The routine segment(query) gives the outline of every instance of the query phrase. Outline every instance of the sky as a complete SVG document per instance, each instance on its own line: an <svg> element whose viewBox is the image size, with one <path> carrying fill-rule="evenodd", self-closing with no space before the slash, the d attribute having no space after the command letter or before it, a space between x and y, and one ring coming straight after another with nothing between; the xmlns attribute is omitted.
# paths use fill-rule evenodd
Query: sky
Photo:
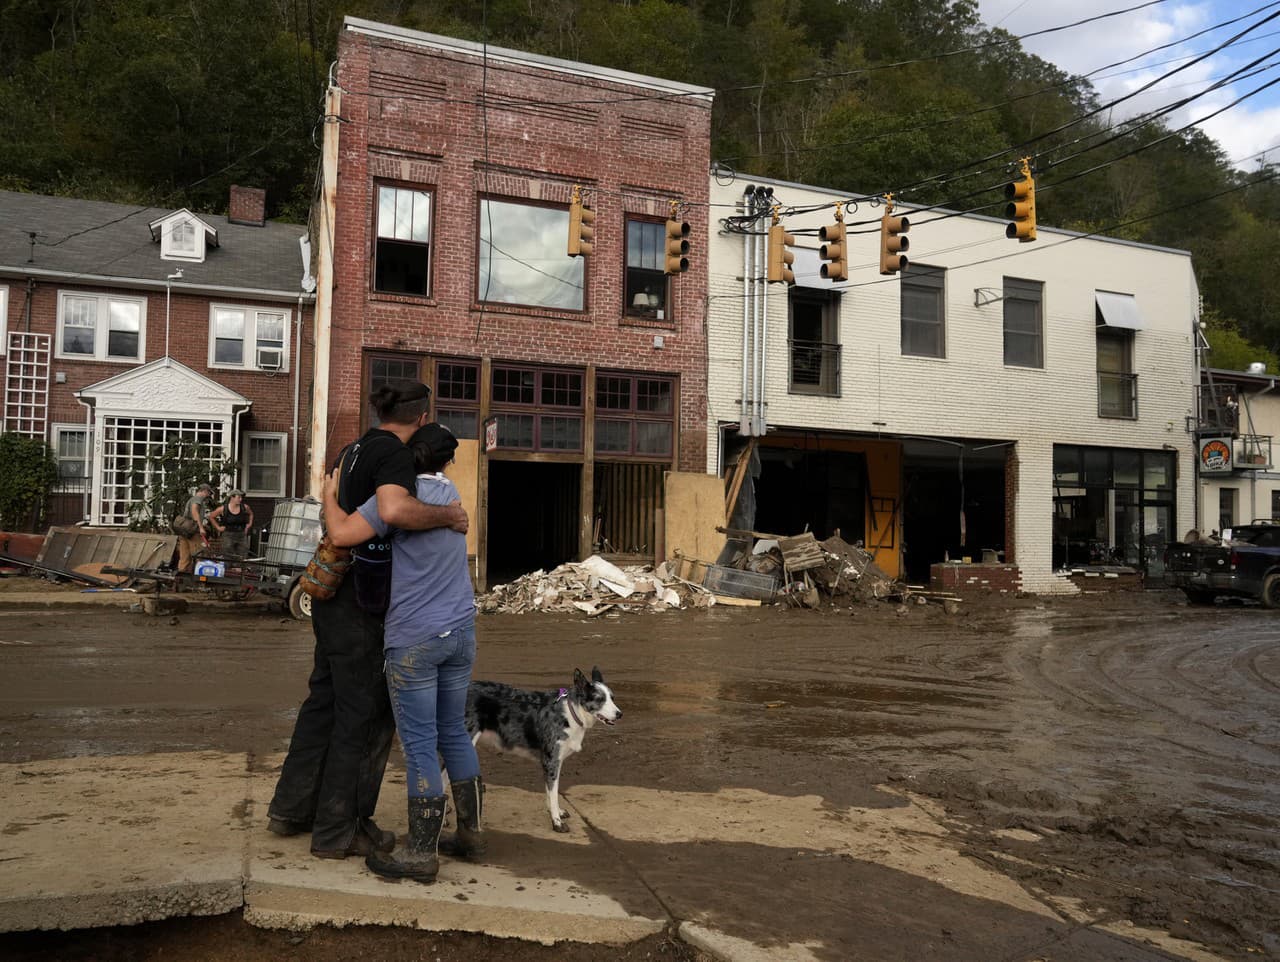
<svg viewBox="0 0 1280 962"><path fill-rule="evenodd" d="M1280 12L1280 3L1269 0L1165 0L1154 5L1098 22L1021 41L1024 49L1077 76L1175 41L1176 45L1090 77L1103 103L1121 97L1219 45L1260 20ZM1157 108L1205 89L1217 80L1261 56L1272 54L1241 78L1185 105L1164 120L1175 128L1214 112L1249 91L1280 77L1280 19L1278 15L1217 54L1182 71L1114 109L1113 122ZM1219 143L1229 160L1242 170L1255 170L1261 158L1254 155L1266 149L1269 161L1280 162L1280 82L1198 126ZM979 0L980 15L988 26L999 26L1017 36L1138 5L1143 0L1074 0L1069 5L1056 0ZM1260 9L1240 21L1189 40L1183 38L1225 21Z"/></svg>

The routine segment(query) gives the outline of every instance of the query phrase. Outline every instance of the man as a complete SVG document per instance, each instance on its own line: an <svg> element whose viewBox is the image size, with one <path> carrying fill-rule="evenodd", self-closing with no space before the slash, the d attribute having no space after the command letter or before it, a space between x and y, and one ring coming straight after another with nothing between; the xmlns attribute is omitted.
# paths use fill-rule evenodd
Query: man
<svg viewBox="0 0 1280 962"><path fill-rule="evenodd" d="M390 568L390 543L375 541L360 545L353 564L332 600L312 602L312 622L316 643L308 696L299 711L288 753L268 813L268 830L283 836L311 831L311 852L319 858L336 858L390 851L395 845L394 833L381 831L372 820L394 731L383 667L383 615L386 600L378 609L380 576ZM389 524L408 531L448 526L465 533L469 520L460 505L428 506L412 497L416 488L414 460L405 442L426 422L431 389L414 381L395 381L369 396L381 423L343 451L337 466L341 468L338 502L349 513L376 494L379 513Z"/></svg>
<svg viewBox="0 0 1280 962"><path fill-rule="evenodd" d="M207 545L206 530L209 498L213 495L212 485L203 482L187 501L182 514L195 522L196 528L193 534L186 536L178 534L179 562L178 571L193 574L195 555Z"/></svg>

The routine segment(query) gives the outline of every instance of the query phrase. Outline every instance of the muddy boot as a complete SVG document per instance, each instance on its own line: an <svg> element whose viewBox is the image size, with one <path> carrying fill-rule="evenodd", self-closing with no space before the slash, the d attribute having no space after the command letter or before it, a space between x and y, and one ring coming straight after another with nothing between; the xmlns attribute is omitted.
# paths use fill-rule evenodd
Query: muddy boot
<svg viewBox="0 0 1280 962"><path fill-rule="evenodd" d="M474 859L484 856L487 851L487 843L481 824L484 790L481 776L453 783L451 787L457 816L457 830L456 835L442 839L439 848L441 852L452 857Z"/></svg>
<svg viewBox="0 0 1280 962"><path fill-rule="evenodd" d="M409 826L408 843L398 856L374 852L366 858L366 867L379 876L396 880L406 878L426 884L434 883L438 870L437 848L445 811L445 795L428 798L409 797L408 802Z"/></svg>

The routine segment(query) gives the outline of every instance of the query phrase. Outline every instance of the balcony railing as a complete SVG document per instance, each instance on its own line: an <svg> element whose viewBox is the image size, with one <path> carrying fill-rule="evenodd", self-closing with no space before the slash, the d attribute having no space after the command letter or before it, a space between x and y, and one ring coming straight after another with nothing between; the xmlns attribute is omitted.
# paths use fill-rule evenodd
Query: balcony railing
<svg viewBox="0 0 1280 962"><path fill-rule="evenodd" d="M1098 417L1135 419L1137 415L1137 375L1130 373L1107 372L1098 371Z"/></svg>
<svg viewBox="0 0 1280 962"><path fill-rule="evenodd" d="M838 396L840 392L840 345L836 343L819 342L789 339L791 364L790 389L792 393L802 393Z"/></svg>
<svg viewBox="0 0 1280 962"><path fill-rule="evenodd" d="M1235 468L1246 470L1269 470L1272 465L1272 437L1261 435L1240 435L1233 442L1233 463Z"/></svg>

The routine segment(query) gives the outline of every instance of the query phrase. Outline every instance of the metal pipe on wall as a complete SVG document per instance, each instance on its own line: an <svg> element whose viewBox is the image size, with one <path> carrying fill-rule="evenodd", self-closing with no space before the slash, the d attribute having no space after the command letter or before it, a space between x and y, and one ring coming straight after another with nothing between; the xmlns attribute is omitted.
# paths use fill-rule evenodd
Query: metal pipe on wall
<svg viewBox="0 0 1280 962"><path fill-rule="evenodd" d="M743 252L742 291L743 319L742 324L742 379L740 401L739 433L744 436L748 433L753 413L748 399L749 385L749 365L751 293L750 266L752 262L754 238L753 233L749 231L744 235ZM755 187L747 185L741 202L744 215L750 211Z"/></svg>

